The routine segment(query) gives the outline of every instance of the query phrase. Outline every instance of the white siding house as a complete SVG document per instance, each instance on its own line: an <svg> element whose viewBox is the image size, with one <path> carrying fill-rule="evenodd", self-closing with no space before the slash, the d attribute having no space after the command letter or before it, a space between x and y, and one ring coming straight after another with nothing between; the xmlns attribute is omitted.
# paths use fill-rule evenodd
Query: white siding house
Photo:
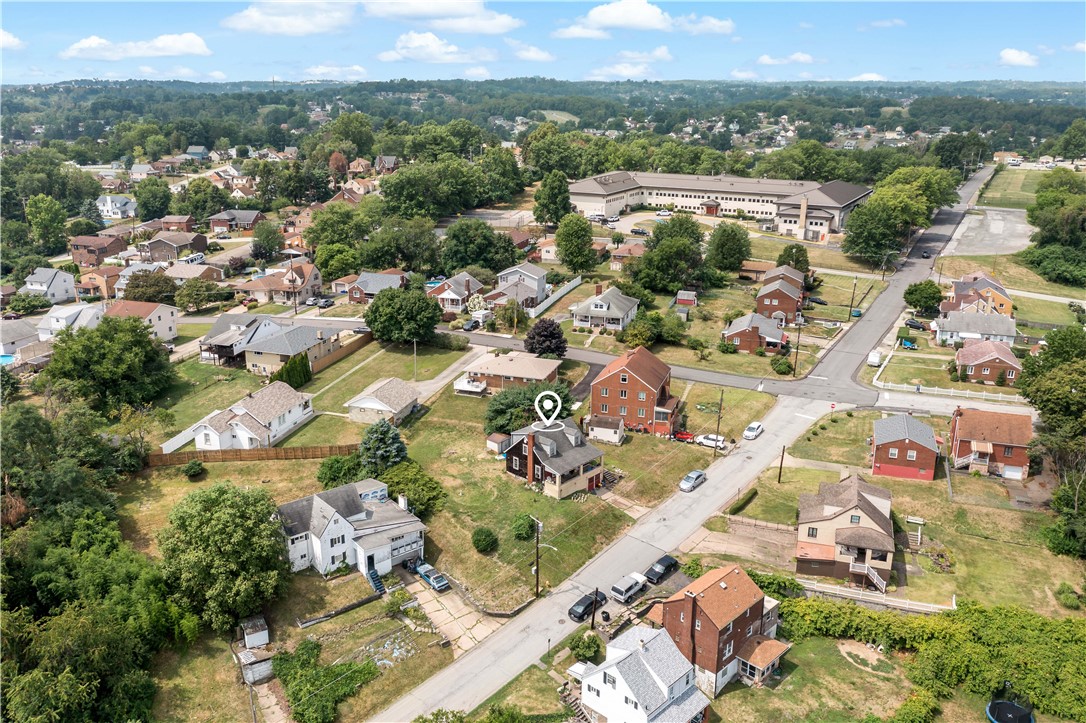
<svg viewBox="0 0 1086 723"><path fill-rule="evenodd" d="M1000 341L1009 344L1014 344L1017 334L1015 320L1009 316L1001 314L984 314L959 311L949 311L944 318L937 318L931 323L938 343L952 344L959 341L972 340Z"/></svg>
<svg viewBox="0 0 1086 723"><path fill-rule="evenodd" d="M348 484L285 504L278 509L292 571L300 571L310 566L324 575L345 564L364 573L386 574L403 560L422 558L426 527L417 517L409 512L407 499L401 495L397 503L388 499L387 485L374 479L369 479Z"/></svg>
<svg viewBox="0 0 1086 723"><path fill-rule="evenodd" d="M54 337L63 329L70 329L74 332L84 328L94 328L98 326L102 316L102 311L100 307L84 303L62 306L55 306L37 323L38 341L46 341Z"/></svg>
<svg viewBox="0 0 1086 723"><path fill-rule="evenodd" d="M76 299L74 274L50 268L38 267L25 280L23 285L17 292L39 295L44 297L54 304L71 301Z"/></svg>
<svg viewBox="0 0 1086 723"><path fill-rule="evenodd" d="M299 427L314 417L314 411L310 402L312 395L298 392L284 382L276 381L236 402L226 410L217 410L199 421L180 435L163 445L164 451L172 451L193 438L198 450L245 449L272 446Z"/></svg>
<svg viewBox="0 0 1086 723"><path fill-rule="evenodd" d="M164 341L169 341L177 337L177 323L178 309L170 305L123 300L114 304L106 311L105 316L125 318L130 317L140 318L146 323L150 325L152 338Z"/></svg>

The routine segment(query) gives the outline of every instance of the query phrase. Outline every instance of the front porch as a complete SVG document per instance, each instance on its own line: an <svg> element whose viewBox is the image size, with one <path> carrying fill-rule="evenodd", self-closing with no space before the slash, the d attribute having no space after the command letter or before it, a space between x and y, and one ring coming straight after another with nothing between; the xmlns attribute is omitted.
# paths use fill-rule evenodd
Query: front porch
<svg viewBox="0 0 1086 723"><path fill-rule="evenodd" d="M558 499L563 499L579 492L590 492L601 486L603 469L601 458L584 464L569 472L559 475L544 466L544 475L541 481L537 482L537 486L541 486L543 494Z"/></svg>

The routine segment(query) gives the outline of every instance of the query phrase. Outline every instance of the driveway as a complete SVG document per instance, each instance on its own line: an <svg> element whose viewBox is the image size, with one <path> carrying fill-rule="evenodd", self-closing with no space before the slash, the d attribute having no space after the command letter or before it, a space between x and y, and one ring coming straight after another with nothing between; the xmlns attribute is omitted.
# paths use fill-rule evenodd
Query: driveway
<svg viewBox="0 0 1086 723"><path fill-rule="evenodd" d="M479 643L498 629L502 624L500 620L486 616L476 610L461 597L454 587L439 594L419 578L397 567L396 572L406 584L406 591L418 600L419 605L442 635L448 639L453 648L454 659L475 647Z"/></svg>

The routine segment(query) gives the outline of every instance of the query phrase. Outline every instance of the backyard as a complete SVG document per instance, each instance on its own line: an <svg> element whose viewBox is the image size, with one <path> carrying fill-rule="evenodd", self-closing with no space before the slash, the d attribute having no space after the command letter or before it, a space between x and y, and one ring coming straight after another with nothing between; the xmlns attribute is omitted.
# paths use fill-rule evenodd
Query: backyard
<svg viewBox="0 0 1086 723"><path fill-rule="evenodd" d="M1056 283L1047 281L1019 261L1015 254L1005 255L940 256L935 268L943 282L961 278L965 274L979 270L987 273L1002 282L1007 289L1012 292L1016 289L1086 301L1086 289Z"/></svg>
<svg viewBox="0 0 1086 723"><path fill-rule="evenodd" d="M178 336L171 342L178 346L199 339L207 335L211 328L212 324L178 324Z"/></svg>
<svg viewBox="0 0 1086 723"><path fill-rule="evenodd" d="M1017 323L1021 326L1028 326L1030 321L1045 324L1055 324L1069 325L1077 323L1077 317L1070 309L1067 303L1042 300L1018 296L1014 296L1013 302ZM1083 303L1086 304L1086 292L1083 292Z"/></svg>
<svg viewBox="0 0 1086 723"><path fill-rule="evenodd" d="M857 468L870 468L868 439L873 435L873 423L885 416L881 411L858 410L850 412L834 412L819 419L787 450L791 456L801 460L806 459L846 465ZM936 416L917 418L933 428L936 436L945 435L949 428L949 418Z"/></svg>
<svg viewBox="0 0 1086 723"><path fill-rule="evenodd" d="M245 369L229 368L201 363L197 358L176 364L177 379L156 402L157 406L170 410L175 416L175 431L185 429L216 409L224 409L247 394L260 388L262 377L248 373ZM152 441L161 442L169 435L163 435Z"/></svg>
<svg viewBox="0 0 1086 723"><path fill-rule="evenodd" d="M828 305L814 305L804 313L813 317L845 322L850 319L850 303L852 308L867 309L887 287L887 282L876 279L860 278L821 273L817 276L824 282L810 295L823 299Z"/></svg>
<svg viewBox="0 0 1086 723"><path fill-rule="evenodd" d="M957 382L951 381L948 365L952 358L941 356L935 358L923 355L918 351L911 351L898 349L878 377L881 382L973 391L1014 396L1018 394L1013 386L1000 386L968 382Z"/></svg>
<svg viewBox="0 0 1086 723"><path fill-rule="evenodd" d="M1006 167L993 176L979 198L977 205L1021 209L1025 209L1035 201L1035 195L1038 183L1046 175L1046 171L1040 171Z"/></svg>
<svg viewBox="0 0 1086 723"><path fill-rule="evenodd" d="M661 360L671 365L706 369L748 376L777 378L777 373L769 366L774 354L763 356L742 353L724 354L716 350L716 345L719 341L719 331L716 339L711 340L710 354L706 359L700 359L696 353L688 347L662 344L655 344L651 351ZM816 354L820 351L821 347L811 344L801 343L796 376L802 377L814 366L817 360ZM794 345L789 355L789 361L795 363L796 357ZM591 348L598 349L598 345L594 341ZM794 337L791 330L788 335Z"/></svg>

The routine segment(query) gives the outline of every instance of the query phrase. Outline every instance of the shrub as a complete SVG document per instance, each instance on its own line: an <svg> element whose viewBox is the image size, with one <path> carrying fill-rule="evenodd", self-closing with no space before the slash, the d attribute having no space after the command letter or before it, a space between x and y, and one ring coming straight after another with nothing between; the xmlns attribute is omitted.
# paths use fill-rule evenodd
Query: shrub
<svg viewBox="0 0 1086 723"><path fill-rule="evenodd" d="M309 357L305 352L301 352L289 358L283 366L271 375L269 382L282 381L296 390L312 380L312 372Z"/></svg>
<svg viewBox="0 0 1086 723"><path fill-rule="evenodd" d="M338 703L351 695L360 687L380 676L380 671L374 660L368 660L364 663L348 662L325 665L319 663L321 644L313 640L303 640L297 647L294 653L282 652L275 656L272 663L274 675L280 680L291 709L291 717L299 723L332 723L336 717Z"/></svg>
<svg viewBox="0 0 1086 723"><path fill-rule="evenodd" d="M835 424L839 422L839 419L840 418L831 416L829 421Z"/></svg>
<svg viewBox="0 0 1086 723"><path fill-rule="evenodd" d="M754 354L757 356L761 357L765 357L766 356L766 352L764 348L760 347L756 349L755 348Z"/></svg>
<svg viewBox="0 0 1086 723"><path fill-rule="evenodd" d="M437 332L433 336L427 343L431 346L436 348L457 351L462 351L467 349L469 345L469 341L467 337L441 332ZM490 320L488 324L494 320Z"/></svg>
<svg viewBox="0 0 1086 723"><path fill-rule="evenodd" d="M246 304L246 309L251 312L257 310L259 307L259 302L254 301Z"/></svg>
<svg viewBox="0 0 1086 723"><path fill-rule="evenodd" d="M706 571L699 558L693 558L682 564L681 568L680 568L683 574L691 578L695 579L702 576Z"/></svg>
<svg viewBox="0 0 1086 723"><path fill-rule="evenodd" d="M604 647L600 638L595 634L591 632L587 632L582 635L574 639L570 644L570 652L576 659L582 661L594 659L602 653Z"/></svg>
<svg viewBox="0 0 1086 723"><path fill-rule="evenodd" d="M457 319L449 323L450 330L462 330L465 322L459 319Z"/></svg>
<svg viewBox="0 0 1086 723"><path fill-rule="evenodd" d="M1081 602L1079 597L1073 587L1068 582L1062 582L1058 587L1055 593L1055 596L1060 605L1067 609L1078 610L1081 608Z"/></svg>
<svg viewBox="0 0 1086 723"><path fill-rule="evenodd" d="M819 436L819 431L817 430L812 430L811 432L811 436Z"/></svg>
<svg viewBox="0 0 1086 723"><path fill-rule="evenodd" d="M846 416L851 418L852 417L854 416L854 412L850 410L848 411L846 411Z"/></svg>
<svg viewBox="0 0 1086 723"><path fill-rule="evenodd" d="M950 381L955 382L959 382L960 378L957 372L954 372L950 374Z"/></svg>
<svg viewBox="0 0 1086 723"><path fill-rule="evenodd" d="M472 543L477 552L481 554L486 554L495 550L498 546L498 539L495 533L487 527L480 527L475 529L472 535Z"/></svg>
<svg viewBox="0 0 1086 723"><path fill-rule="evenodd" d="M824 431L828 429L827 425L825 424L820 424L819 427L820 430Z"/></svg>
<svg viewBox="0 0 1086 723"><path fill-rule="evenodd" d="M723 354L734 354L738 353L738 346L724 339L722 339L717 346L718 351Z"/></svg>
<svg viewBox="0 0 1086 723"><path fill-rule="evenodd" d="M694 312L696 318L702 321L712 321L715 317L715 315L709 307L697 306Z"/></svg>
<svg viewBox="0 0 1086 723"><path fill-rule="evenodd" d="M804 588L794 577L769 573L762 573L749 568L745 570L755 584L766 594L779 600L789 597L797 597L803 594Z"/></svg>
<svg viewBox="0 0 1086 723"><path fill-rule="evenodd" d="M1001 387L1006 386L1006 372L1001 370L997 376L995 381L995 385Z"/></svg>
<svg viewBox="0 0 1086 723"><path fill-rule="evenodd" d="M743 511L757 495L758 491L757 488L752 488L745 493L734 503L728 508L728 515L737 515Z"/></svg>
<svg viewBox="0 0 1086 723"><path fill-rule="evenodd" d="M791 362L787 357L777 355L772 359L770 365L773 371L779 375L786 375L790 374L795 370Z"/></svg>
<svg viewBox="0 0 1086 723"><path fill-rule="evenodd" d="M399 613L402 607L412 600L412 596L404 588L391 592L385 601L383 607L385 614L391 617Z"/></svg>
<svg viewBox="0 0 1086 723"><path fill-rule="evenodd" d="M521 513L516 516L513 521L511 527L514 538L518 540L527 540L532 538L535 533L535 522L528 513Z"/></svg>
<svg viewBox="0 0 1086 723"><path fill-rule="evenodd" d="M907 327L902 327L897 330L896 338L900 340L913 340L913 336L912 331Z"/></svg>
<svg viewBox="0 0 1086 723"><path fill-rule="evenodd" d="M191 460L183 466L181 471L187 478L191 480L201 476L206 472L206 470L201 460L197 459Z"/></svg>
<svg viewBox="0 0 1086 723"><path fill-rule="evenodd" d="M456 312L451 311L447 311L441 314L441 321L444 323L449 323L457 319L458 315Z"/></svg>
<svg viewBox="0 0 1086 723"><path fill-rule="evenodd" d="M702 338L692 337L687 340L687 347L696 352L706 349L708 345Z"/></svg>

